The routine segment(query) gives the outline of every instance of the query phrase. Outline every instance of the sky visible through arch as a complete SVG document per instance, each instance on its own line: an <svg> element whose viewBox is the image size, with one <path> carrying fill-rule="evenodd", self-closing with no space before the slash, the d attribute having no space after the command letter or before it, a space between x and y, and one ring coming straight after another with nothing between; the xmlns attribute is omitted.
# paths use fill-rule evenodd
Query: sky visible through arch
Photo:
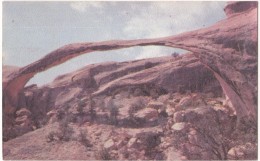
<svg viewBox="0 0 260 161"><path fill-rule="evenodd" d="M3 2L3 41L2 52L4 65L23 66L27 65L39 59L48 53L66 44L81 42L93 42L117 39L121 39L125 40L129 39L152 38L168 36L209 26L225 18L225 14L223 10L227 2L221 1L195 1L191 2L171 1L159 2L161 1L143 2L134 1L88 2L17 2ZM50 82L59 75L73 71L89 64L111 61L124 61L163 56L169 55L176 51L182 53L186 51L165 47L136 47L111 51L99 52L90 53L73 59L63 64L48 70L35 76L28 84L34 83L41 85Z"/></svg>

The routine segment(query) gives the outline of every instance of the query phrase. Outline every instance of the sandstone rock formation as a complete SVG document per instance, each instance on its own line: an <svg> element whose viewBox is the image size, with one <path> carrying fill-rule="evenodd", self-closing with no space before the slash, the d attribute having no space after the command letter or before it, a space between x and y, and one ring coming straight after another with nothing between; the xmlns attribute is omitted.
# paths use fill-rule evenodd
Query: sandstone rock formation
<svg viewBox="0 0 260 161"><path fill-rule="evenodd" d="M224 8L228 18L221 21L210 27L163 38L132 40L120 40L66 45L50 53L44 57L33 63L21 68L7 66L3 68L3 100L4 142L4 159L103 159L107 157L111 159L165 159L175 157L181 159L237 159L255 159L256 149L257 89L257 2L231 2ZM36 74L82 54L93 52L148 45L156 45L180 48L191 52L183 55L117 63L113 62L103 63L87 66L74 72L59 76L52 82L41 87L34 85L24 87L27 82ZM21 143L27 141L27 148ZM244 147L251 147L248 152ZM228 129L224 125L230 125ZM47 147L52 147L49 151ZM235 153L239 151L239 156ZM176 150L173 154L172 149Z"/></svg>
<svg viewBox="0 0 260 161"><path fill-rule="evenodd" d="M23 89L25 84L37 73L48 69L54 66L62 63L74 57L87 53L95 51L103 51L138 46L156 45L174 47L191 51L205 66L212 70L219 81L228 98L229 98L236 109L237 114L241 117L246 116L252 117L256 120L256 112L257 108L256 104L257 100L257 91L256 87L257 83L256 79L257 61L257 3L253 2L241 2L230 4L224 9L229 17L210 27L173 36L161 38L153 39L127 40L118 40L93 43L70 44L60 48L50 53L41 59L29 65L22 68L8 76L8 78L4 79L3 89L4 97L4 112L6 116L14 113L18 106L19 94Z"/></svg>

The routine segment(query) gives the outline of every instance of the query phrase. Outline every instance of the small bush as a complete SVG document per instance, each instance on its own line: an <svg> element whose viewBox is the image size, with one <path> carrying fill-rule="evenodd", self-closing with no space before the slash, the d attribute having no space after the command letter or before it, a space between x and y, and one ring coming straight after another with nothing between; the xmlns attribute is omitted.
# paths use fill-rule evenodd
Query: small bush
<svg viewBox="0 0 260 161"><path fill-rule="evenodd" d="M86 106L85 102L84 102L81 100L80 99L77 105L77 110L79 114L83 114L84 112L84 107Z"/></svg>
<svg viewBox="0 0 260 161"><path fill-rule="evenodd" d="M111 124L116 125L117 125L118 122L117 117L119 113L119 112L118 108L114 105L110 107L110 120Z"/></svg>
<svg viewBox="0 0 260 161"><path fill-rule="evenodd" d="M74 132L73 129L67 124L69 123L67 119L65 119L60 122L59 123L59 136L58 136L60 140L65 141L69 141L71 137L71 136Z"/></svg>
<svg viewBox="0 0 260 161"><path fill-rule="evenodd" d="M177 52L175 52L170 55L175 58L179 56L180 54Z"/></svg>
<svg viewBox="0 0 260 161"><path fill-rule="evenodd" d="M146 155L150 156L151 155L153 150L160 142L160 136L157 134L149 134L145 137L144 144L146 147Z"/></svg>
<svg viewBox="0 0 260 161"><path fill-rule="evenodd" d="M57 116L56 114L58 120L62 120L65 116L65 112L62 110L58 110L57 112Z"/></svg>
<svg viewBox="0 0 260 161"><path fill-rule="evenodd" d="M133 119L134 117L135 112L136 114L137 108L136 106L131 106L128 111L129 119Z"/></svg>
<svg viewBox="0 0 260 161"><path fill-rule="evenodd" d="M47 136L47 142L51 142L55 141L55 139L56 133L54 132L50 132Z"/></svg>
<svg viewBox="0 0 260 161"><path fill-rule="evenodd" d="M157 99L159 96L158 91L155 89L151 89L150 91L150 95L153 99Z"/></svg>
<svg viewBox="0 0 260 161"><path fill-rule="evenodd" d="M145 69L148 69L153 67L154 66L153 63L149 62L145 63Z"/></svg>
<svg viewBox="0 0 260 161"><path fill-rule="evenodd" d="M96 112L93 106L92 107L91 105L90 109L89 113L90 111L91 121L95 121L93 120L96 119Z"/></svg>
<svg viewBox="0 0 260 161"><path fill-rule="evenodd" d="M96 152L95 156L97 160L112 160L112 159L111 155L110 155L108 150L104 148L100 149L100 150Z"/></svg>
<svg viewBox="0 0 260 161"><path fill-rule="evenodd" d="M81 130L79 136L79 142L83 144L86 148L89 147L91 147L92 146L90 142L87 138L86 136L87 136L86 132L85 132Z"/></svg>

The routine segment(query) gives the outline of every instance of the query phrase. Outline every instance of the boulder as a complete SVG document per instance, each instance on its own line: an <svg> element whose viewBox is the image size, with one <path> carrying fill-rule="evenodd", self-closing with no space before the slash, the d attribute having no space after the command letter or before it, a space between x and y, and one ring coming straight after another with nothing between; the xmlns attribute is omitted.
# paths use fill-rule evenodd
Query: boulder
<svg viewBox="0 0 260 161"><path fill-rule="evenodd" d="M159 110L165 110L165 106L164 103L156 101L154 101L150 102L147 106L148 108L152 108L157 110L161 109Z"/></svg>
<svg viewBox="0 0 260 161"><path fill-rule="evenodd" d="M116 146L116 145L113 139L111 139L107 140L104 144L104 148L110 150L114 149Z"/></svg>
<svg viewBox="0 0 260 161"><path fill-rule="evenodd" d="M246 11L252 9L257 8L257 4L258 5L256 1L254 2L252 1L251 3L250 1L246 2L237 2L233 1L235 2L229 2L227 6L224 9L225 12L228 17L232 16L232 15Z"/></svg>
<svg viewBox="0 0 260 161"><path fill-rule="evenodd" d="M176 105L176 109L180 110L189 106L192 105L192 98L189 96L182 98L178 104Z"/></svg>
<svg viewBox="0 0 260 161"><path fill-rule="evenodd" d="M136 117L141 118L148 120L154 120L158 118L158 111L155 109L150 108L147 108L143 109L139 111L135 114Z"/></svg>
<svg viewBox="0 0 260 161"><path fill-rule="evenodd" d="M30 120L28 117L29 116L24 115L26 116L17 117L15 120L16 124L19 125L24 124L29 125L31 121Z"/></svg>
<svg viewBox="0 0 260 161"><path fill-rule="evenodd" d="M188 126L187 127L188 124L184 122L179 122L181 123L175 123L171 128L172 130L177 131L181 131L187 128Z"/></svg>
<svg viewBox="0 0 260 161"><path fill-rule="evenodd" d="M168 105L165 111L166 111L167 115L171 117L172 116L174 115L175 109Z"/></svg>
<svg viewBox="0 0 260 161"><path fill-rule="evenodd" d="M172 147L168 148L165 152L166 156L166 160L168 161L179 160L183 160L181 152L177 151L175 148Z"/></svg>
<svg viewBox="0 0 260 161"><path fill-rule="evenodd" d="M178 111L180 112L175 112L173 116L173 121L177 123L178 122L183 122L184 120L185 112L183 111Z"/></svg>
<svg viewBox="0 0 260 161"><path fill-rule="evenodd" d="M16 111L16 115L17 117L24 116L30 116L31 114L31 112L26 108L21 108L20 110Z"/></svg>
<svg viewBox="0 0 260 161"><path fill-rule="evenodd" d="M253 144L248 142L249 143L247 143L243 145L239 145L232 148L228 151L228 159L236 159L251 160L255 160L257 157L257 145Z"/></svg>
<svg viewBox="0 0 260 161"><path fill-rule="evenodd" d="M137 138L133 137L135 138L131 138L128 143L127 146L127 147L132 148L136 148L137 146Z"/></svg>

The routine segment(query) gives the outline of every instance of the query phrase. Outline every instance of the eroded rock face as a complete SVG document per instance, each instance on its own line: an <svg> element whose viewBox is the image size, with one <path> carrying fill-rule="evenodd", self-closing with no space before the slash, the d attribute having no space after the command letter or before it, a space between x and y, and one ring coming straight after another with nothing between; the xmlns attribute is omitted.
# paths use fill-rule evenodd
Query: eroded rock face
<svg viewBox="0 0 260 161"><path fill-rule="evenodd" d="M190 54L185 54L177 59L171 56L118 63L114 62L89 65L83 68L73 72L59 76L52 82L41 87L37 87L36 85L31 85L23 89L23 97L20 98L19 105L23 105L20 107L26 107L32 114L32 119L35 127L39 128L46 124L48 118L52 117L53 113L58 113L54 111L50 114L49 112L56 109L63 108L67 105L76 100L86 101L85 99L81 100L81 98L85 96L104 97L104 104L97 104L100 106L110 107L112 103L108 100L110 97L114 97L118 99L126 97L151 97L155 99L164 100L168 100L163 95L168 93L183 92L181 93L194 92L199 92L208 93L213 92L217 96L221 96L223 93L219 84L214 77L213 73L202 65L194 55ZM147 110L141 111L139 113L141 117L148 120L156 117L161 112L166 110L163 103L154 101L149 104L152 111ZM148 99L135 100L131 106L135 106L139 108L146 106ZM126 113L129 111L122 111L122 113ZM75 108L78 106L76 103ZM19 111L23 111L18 108ZM121 104L122 106L126 104Z"/></svg>
<svg viewBox="0 0 260 161"><path fill-rule="evenodd" d="M175 47L191 51L197 57L200 62L212 71L220 83L225 93L230 100L236 111L239 118L246 117L256 120L257 114L257 37L257 7L256 2L236 2L229 5L226 9L227 15L235 15L221 21L210 27L181 34L174 36L152 39L128 40L118 40L95 43L82 43L66 45L50 53L41 59L33 63L14 71L4 79L3 86L4 105L3 109L4 115L4 125L10 125L14 119L12 117L19 106L19 100L23 97L22 92L26 83L36 74L68 60L74 57L90 52L111 50L136 46L158 45L161 46ZM109 83L98 89L94 94L100 94L115 87L123 86L114 80L112 84ZM165 82L156 77L155 69L153 68L145 74L153 74L154 78L158 79L162 86ZM90 86L97 84L93 80L92 74L90 71L90 84L84 84ZM136 73L134 78L143 78L142 73ZM188 72L188 68L180 68L180 73ZM99 79L99 83L105 82L110 79L108 77L105 79ZM179 60L181 66L186 66L186 64ZM162 68L169 68L169 66L159 66ZM169 77L173 77L170 72L168 72ZM143 79L139 79L138 82L141 83ZM131 79L132 75L127 78ZM166 84L172 83L171 81Z"/></svg>
<svg viewBox="0 0 260 161"><path fill-rule="evenodd" d="M257 8L258 5L256 1L250 2L251 1L247 2L243 1L245 2L240 1L242 2L228 2L228 4L224 9L225 12L227 16L231 16L237 13L239 13L255 8Z"/></svg>

